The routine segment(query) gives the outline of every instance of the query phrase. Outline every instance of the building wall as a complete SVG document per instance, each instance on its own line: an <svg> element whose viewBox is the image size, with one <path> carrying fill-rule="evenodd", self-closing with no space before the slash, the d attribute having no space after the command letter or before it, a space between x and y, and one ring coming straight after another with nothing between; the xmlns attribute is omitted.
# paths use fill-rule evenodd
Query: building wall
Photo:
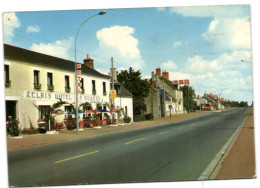
<svg viewBox="0 0 260 188"><path fill-rule="evenodd" d="M127 110L127 115L127 116L131 117L131 121L133 121L133 98L131 97L123 97L119 95L118 94L114 101L115 103L115 107L118 108L122 108L124 109L124 113L126 113ZM127 109L126 108L127 106Z"/></svg>
<svg viewBox="0 0 260 188"><path fill-rule="evenodd" d="M29 128L31 123L35 127L39 126L38 125L37 121L39 117L39 113L35 105L51 105L54 103L58 102L59 98L69 103L74 103L75 99L75 76L74 71L68 71L27 62L24 62L11 59L5 59L4 64L9 65L9 72L11 83L11 87L6 87L5 91L6 97L6 101L16 101L16 118L19 118L22 128ZM79 94L79 105L85 102L91 102L93 107L95 110L97 102L106 103L104 102L109 102L110 82L109 78L104 78L88 75L83 75L81 76L84 80L84 84L85 94ZM123 105L128 107L128 112L131 116L133 110L132 103L131 99L122 97L121 100ZM41 85L41 89L39 90L34 89L34 70L40 71L39 82ZM49 91L47 87L47 72L53 73L53 79L54 91ZM69 76L70 84L71 91L68 93L65 92L65 75ZM92 95L92 80L95 80L96 90L96 95ZM107 83L106 84L106 95L103 94L103 82ZM59 109L65 110L65 105ZM63 119L65 115L63 117L59 116L58 119Z"/></svg>
<svg viewBox="0 0 260 188"><path fill-rule="evenodd" d="M148 97L145 98L146 109L146 113L149 114L149 113L153 113L153 116L156 118L161 117L161 113L160 102L159 92L156 90L154 90L151 86L150 92L148 96Z"/></svg>
<svg viewBox="0 0 260 188"><path fill-rule="evenodd" d="M161 89L163 89L174 98L176 102L175 103L175 112L178 113L183 113L183 92L180 90L173 89L171 86L166 83L165 83L163 79L158 77L157 75L152 75L156 78L153 79L155 79L157 84L159 85Z"/></svg>

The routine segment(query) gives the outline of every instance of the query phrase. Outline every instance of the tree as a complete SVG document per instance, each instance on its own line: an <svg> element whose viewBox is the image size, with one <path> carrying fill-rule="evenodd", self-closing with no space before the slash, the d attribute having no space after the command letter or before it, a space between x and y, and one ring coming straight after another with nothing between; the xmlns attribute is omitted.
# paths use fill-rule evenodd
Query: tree
<svg viewBox="0 0 260 188"><path fill-rule="evenodd" d="M189 113L189 109L193 109L195 108L195 104L193 100L193 97L195 93L195 90L193 88L186 85L184 85L184 86L180 88L183 92L183 103L184 107L188 110Z"/></svg>
<svg viewBox="0 0 260 188"><path fill-rule="evenodd" d="M138 69L138 71L133 71L135 70L131 67L130 66L129 70L121 70L117 77L118 81L133 95L133 109L134 115L140 115L142 110L146 109L145 108L144 97L145 99L148 95L150 91L150 84L148 80L143 80L141 77L141 73Z"/></svg>

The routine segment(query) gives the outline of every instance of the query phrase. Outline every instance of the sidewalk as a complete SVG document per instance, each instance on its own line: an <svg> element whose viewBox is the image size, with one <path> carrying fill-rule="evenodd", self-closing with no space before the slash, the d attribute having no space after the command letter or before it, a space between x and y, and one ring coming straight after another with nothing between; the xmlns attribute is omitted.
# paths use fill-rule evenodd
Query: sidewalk
<svg viewBox="0 0 260 188"><path fill-rule="evenodd" d="M255 172L256 174L255 166L256 168L255 159L255 154L254 133L254 116L253 108L251 108L250 112L251 116L248 116L246 121L244 125L243 126L241 131L225 159L219 172L215 179L238 179L251 178L255 178Z"/></svg>
<svg viewBox="0 0 260 188"><path fill-rule="evenodd" d="M206 115L213 112L194 112L196 113L192 113L180 114L172 115L171 120L169 117L163 118L158 118L152 121L134 122L130 124L122 125L120 125L116 127L108 126L104 126L100 129L92 128L87 128L83 130L85 131L80 131L78 135L77 135L76 131L68 131L70 130L63 131L59 131L59 134L55 134L51 135L47 134L23 135L22 136L21 134L22 138L12 138L8 137L7 140L7 147L8 151L16 149L26 148L36 146L50 144L54 143L67 141L72 140L91 137L101 135L117 132L143 128L159 125L168 123L172 122L176 122L201 116Z"/></svg>

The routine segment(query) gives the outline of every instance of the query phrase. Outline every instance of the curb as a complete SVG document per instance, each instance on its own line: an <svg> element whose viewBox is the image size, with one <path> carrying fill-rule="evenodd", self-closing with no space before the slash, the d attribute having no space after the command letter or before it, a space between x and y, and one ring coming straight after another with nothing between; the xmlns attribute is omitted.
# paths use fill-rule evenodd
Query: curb
<svg viewBox="0 0 260 188"><path fill-rule="evenodd" d="M238 136L242 129L243 125L244 125L247 118L246 116L245 118L241 124L232 135L226 143L220 150L202 173L197 180L203 181L204 180L211 180L215 179L219 172L222 166L223 161L224 161L235 142Z"/></svg>

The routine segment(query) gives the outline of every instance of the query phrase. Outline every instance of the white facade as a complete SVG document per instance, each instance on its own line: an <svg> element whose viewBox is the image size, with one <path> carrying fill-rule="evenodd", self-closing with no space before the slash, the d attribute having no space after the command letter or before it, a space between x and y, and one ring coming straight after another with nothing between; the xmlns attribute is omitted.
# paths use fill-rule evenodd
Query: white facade
<svg viewBox="0 0 260 188"><path fill-rule="evenodd" d="M38 124L37 120L42 118L41 113L35 106L36 105L39 107L50 106L61 99L68 103L59 108L66 112L67 112L69 104L73 104L75 104L75 73L73 69L71 69L73 62L53 57L49 58L51 56L46 56L46 61L50 60L54 61L53 67L50 63L45 64L31 61L25 58L18 58L15 53L16 47L11 47L12 52L9 52L9 46L6 53L5 51L5 57L4 61L5 69L5 74L8 74L6 82L5 92L6 98L6 115L14 116L19 119L22 128L29 128L31 125L36 128ZM103 105L110 102L109 94L110 92L110 84L111 80L109 75L104 75L94 70L90 70L91 74L85 73L81 75L83 82L84 94L79 94L78 99L79 104L87 102L91 103L95 110L97 102ZM129 117L133 117L132 97L121 97L120 100L122 105L127 107ZM69 63L69 67L65 68L55 65L55 59ZM34 56L38 54L30 51L18 48L18 50L29 56ZM68 115L65 113L62 115L58 115L56 119L60 121ZM66 83L69 86L69 91L66 91ZM95 93L93 93L93 81L95 86ZM52 80L52 87L50 90L50 80ZM11 57L13 53L15 57ZM44 57L46 55L39 54ZM36 79L38 83L35 85ZM115 101L119 101L117 97ZM82 66L87 66L83 64Z"/></svg>

